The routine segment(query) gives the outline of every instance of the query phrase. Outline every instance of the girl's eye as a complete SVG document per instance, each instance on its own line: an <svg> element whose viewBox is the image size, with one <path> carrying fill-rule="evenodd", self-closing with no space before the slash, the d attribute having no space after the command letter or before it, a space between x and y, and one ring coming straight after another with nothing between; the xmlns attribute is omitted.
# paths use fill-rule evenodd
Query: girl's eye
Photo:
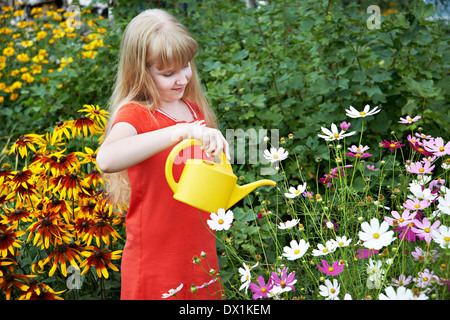
<svg viewBox="0 0 450 320"><path fill-rule="evenodd" d="M175 72L171 72L169 73L163 74L163 76L168 77L172 76L174 73Z"/></svg>

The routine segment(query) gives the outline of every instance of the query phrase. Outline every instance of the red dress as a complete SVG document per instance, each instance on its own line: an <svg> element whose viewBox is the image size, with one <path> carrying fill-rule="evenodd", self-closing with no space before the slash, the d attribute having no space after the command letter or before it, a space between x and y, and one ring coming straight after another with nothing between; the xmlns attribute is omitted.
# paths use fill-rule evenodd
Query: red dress
<svg viewBox="0 0 450 320"><path fill-rule="evenodd" d="M191 291L191 285L200 286L214 279L204 271L212 269L219 270L215 238L207 228L206 222L210 214L173 199L173 192L168 185L165 175L165 162L172 148L169 148L128 169L128 173L131 187L131 197L126 220L127 237L122 256L121 269L121 299L127 300L144 299L162 299L163 294L184 284L175 297L171 295L168 299L219 299L222 292L220 280L215 281L206 287L197 289L195 295ZM116 116L113 125L119 122L126 122L132 125L140 134L185 122L176 120L169 115L158 109L152 112L144 107L134 103L130 103L121 107ZM194 103L184 100L189 107L197 124L204 125L205 121ZM183 167L182 161L174 162L173 171L175 182L180 177ZM194 255L201 258L200 265L192 263ZM206 252L206 259L200 257L202 252ZM191 150L192 155L198 154Z"/></svg>

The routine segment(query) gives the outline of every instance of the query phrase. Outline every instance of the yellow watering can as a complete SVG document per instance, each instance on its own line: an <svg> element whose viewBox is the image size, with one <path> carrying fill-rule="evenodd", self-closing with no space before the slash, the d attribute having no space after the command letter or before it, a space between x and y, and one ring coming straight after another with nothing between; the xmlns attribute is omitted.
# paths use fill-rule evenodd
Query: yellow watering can
<svg viewBox="0 0 450 320"><path fill-rule="evenodd" d="M275 181L264 179L241 186L237 185L237 176L233 174L233 170L223 151L219 156L221 163L217 163L201 159L187 159L185 165L178 182L175 182L172 170L174 161L180 151L187 147L194 145L202 145L202 141L195 139L187 139L177 144L170 153L167 159L165 167L165 173L169 186L173 190L175 199L204 211L211 212L216 212L221 208L226 210L243 198L248 194L258 187L265 185L276 186Z"/></svg>

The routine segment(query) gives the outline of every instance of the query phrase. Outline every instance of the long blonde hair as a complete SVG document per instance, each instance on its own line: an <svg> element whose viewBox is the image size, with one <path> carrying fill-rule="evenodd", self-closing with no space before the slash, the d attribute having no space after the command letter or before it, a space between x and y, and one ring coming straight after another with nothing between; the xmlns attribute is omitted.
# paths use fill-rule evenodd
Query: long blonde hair
<svg viewBox="0 0 450 320"><path fill-rule="evenodd" d="M105 138L109 132L117 112L122 105L131 102L137 103L153 111L160 105L160 97L149 72L150 65L160 69L172 68L176 70L180 69L190 62L192 71L192 77L186 87L183 97L196 103L205 119L207 127L216 127L214 115L204 95L194 62L194 58L198 50L198 44L187 29L173 16L164 10L156 9L150 9L141 13L132 19L125 29L122 38L120 55L115 85L109 103L110 119L105 131ZM128 204L131 192L127 172L125 170L117 173L105 174L105 185L107 193L114 204Z"/></svg>

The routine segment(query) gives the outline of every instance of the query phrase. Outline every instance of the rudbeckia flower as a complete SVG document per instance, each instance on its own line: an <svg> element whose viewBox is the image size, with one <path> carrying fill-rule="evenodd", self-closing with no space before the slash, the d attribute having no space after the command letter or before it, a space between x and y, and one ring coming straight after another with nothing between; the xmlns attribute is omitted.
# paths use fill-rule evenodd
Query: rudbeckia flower
<svg viewBox="0 0 450 320"><path fill-rule="evenodd" d="M31 277L35 277L35 275L30 275L18 274L10 272L11 273L6 273L1 277L0 278L0 289L4 292L6 296L6 300L10 300L11 296L11 291L13 287L13 286L17 288L22 291L25 291L30 287L27 285L18 280L23 279L27 281L27 278Z"/></svg>
<svg viewBox="0 0 450 320"><path fill-rule="evenodd" d="M78 266L75 259L81 264L82 260L80 256L81 252L81 247L75 244L61 244L55 247L55 251L50 254L42 263L42 265L46 265L50 260L54 259L51 270L49 272L49 277L53 276L59 264L61 265L61 273L67 278L67 269L66 258L70 263L70 265Z"/></svg>
<svg viewBox="0 0 450 320"><path fill-rule="evenodd" d="M51 287L44 283L40 282L32 281L29 286L29 287L26 291L22 293L18 300L64 300L63 298L58 296L58 294L64 293L65 289L56 293Z"/></svg>
<svg viewBox="0 0 450 320"><path fill-rule="evenodd" d="M120 254L123 250L112 251L114 252L109 252L105 249L100 249L96 247L89 246L85 249L93 251L84 251L80 254L87 258L81 263L80 267L84 268L80 275L84 275L91 267L95 267L98 277L101 278L101 277L108 278L109 276L106 266L108 266L115 271L120 271L110 260L115 260L120 259Z"/></svg>
<svg viewBox="0 0 450 320"><path fill-rule="evenodd" d="M27 157L28 153L27 149L31 149L32 151L36 152L35 144L36 145L45 146L45 141L41 138L45 135L32 134L29 134L25 135L21 135L17 140L11 147L10 150L10 154L19 152L18 153L22 158Z"/></svg>
<svg viewBox="0 0 450 320"><path fill-rule="evenodd" d="M104 129L107 123L107 118L106 118L109 113L105 110L101 109L97 104L97 106L91 105L84 105L83 108L85 109L81 109L77 111L80 112L85 112L88 117L95 120L100 127L100 128Z"/></svg>
<svg viewBox="0 0 450 320"><path fill-rule="evenodd" d="M28 233L28 237L26 241L28 243L34 235L33 244L35 246L41 245L41 249L45 249L49 248L50 244L55 245L62 244L64 240L64 242L69 243L71 240L71 234L68 232L67 227L61 220L61 218L57 212L52 212L45 210L36 214L37 221L31 224L27 229Z"/></svg>
<svg viewBox="0 0 450 320"><path fill-rule="evenodd" d="M357 111L354 107L350 106L349 109L346 109L346 114L348 117L355 118L367 117L368 116L374 115L381 111L377 106L371 110L369 105L366 105L363 110L364 111Z"/></svg>
<svg viewBox="0 0 450 320"><path fill-rule="evenodd" d="M3 231L2 233L0 230L0 256L4 258L8 255L9 251L12 255L16 254L14 252L14 247L19 248L21 247L19 243L23 243L21 242L23 241L16 239L25 234L25 231L15 231L14 227L12 226Z"/></svg>
<svg viewBox="0 0 450 320"><path fill-rule="evenodd" d="M85 137L92 136L96 134L101 133L103 130L98 126L94 120L84 115L81 115L78 119L73 122L72 134L73 138L75 135L79 135L81 137Z"/></svg>

